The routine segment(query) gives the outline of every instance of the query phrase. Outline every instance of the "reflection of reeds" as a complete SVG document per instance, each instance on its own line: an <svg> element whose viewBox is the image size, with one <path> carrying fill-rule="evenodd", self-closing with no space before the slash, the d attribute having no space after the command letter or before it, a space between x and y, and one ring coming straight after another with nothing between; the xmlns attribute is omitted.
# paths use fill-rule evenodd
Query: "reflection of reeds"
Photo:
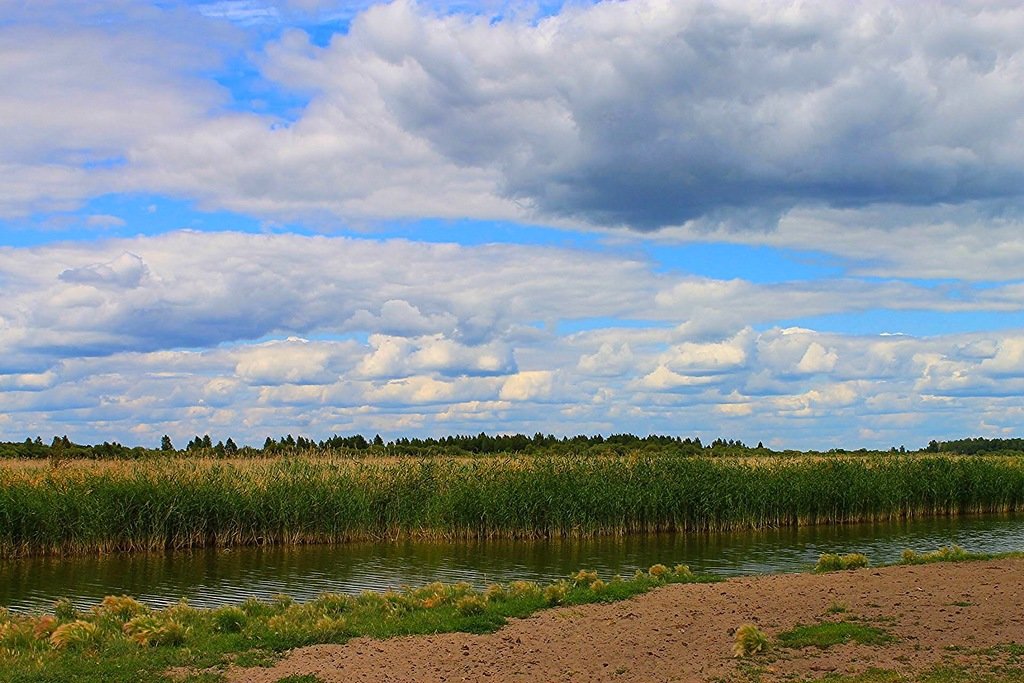
<svg viewBox="0 0 1024 683"><path fill-rule="evenodd" d="M703 531L894 519L919 516L1015 510L1024 502L1024 468L1018 460L1003 458L894 457L740 462L733 460L635 454L628 457L437 460L389 462L294 458L232 462L171 460L70 465L58 469L0 468L0 556L188 548L210 546L331 543L363 539L407 537L448 538L563 536L672 530Z"/></svg>

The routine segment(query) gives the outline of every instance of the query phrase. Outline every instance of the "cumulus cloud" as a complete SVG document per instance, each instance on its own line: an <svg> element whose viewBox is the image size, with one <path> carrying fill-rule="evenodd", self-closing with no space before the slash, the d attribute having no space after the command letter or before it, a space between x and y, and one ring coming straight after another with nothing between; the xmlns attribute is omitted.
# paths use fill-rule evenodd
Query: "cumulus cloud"
<svg viewBox="0 0 1024 683"><path fill-rule="evenodd" d="M328 214L344 218L414 216L525 217L642 229L688 224L695 230L771 227L795 208L909 207L1001 202L1019 205L1024 169L1020 142L1023 10L1013 5L856 3L800 6L754 2L684 3L638 0L569 7L542 19L509 12L504 19L401 1L359 8L347 31L320 47L301 30L287 30L264 50L254 66L283 94L300 93L309 100L292 122L246 111L226 112L224 91L195 77L197 64L209 68L238 47L228 22L278 21L291 8L247 1L205 3L198 11L138 10L115 31L82 21L55 35L24 17L0 36L6 120L0 209L8 213L117 188L175 192L215 205L268 216ZM204 35L221 50L195 45L194 35Z"/></svg>
<svg viewBox="0 0 1024 683"><path fill-rule="evenodd" d="M700 219L715 225L740 210L740 224L771 224L783 210L796 205L862 206L883 202L909 205L1019 196L1021 172L1017 126L1024 104L1019 92L1021 11L1006 7L918 6L869 3L801 8L745 2L687 4L638 0L568 9L538 22L489 22L485 17L437 16L406 1L372 7L355 20L348 35L318 49L293 33L269 49L267 70L276 80L318 93L300 122L265 149L300 149L328 129L340 137L370 124L389 146L419 151L403 159L432 161L455 187L468 188L467 168L475 171L479 188L522 203L541 215L578 219L597 224L652 228ZM361 149L367 159L379 159L382 148Z"/></svg>
<svg viewBox="0 0 1024 683"><path fill-rule="evenodd" d="M106 285L125 288L134 288L139 286L148 274L148 268L143 260L139 256L126 252L110 262L87 265L62 271L58 277L65 282L99 286Z"/></svg>

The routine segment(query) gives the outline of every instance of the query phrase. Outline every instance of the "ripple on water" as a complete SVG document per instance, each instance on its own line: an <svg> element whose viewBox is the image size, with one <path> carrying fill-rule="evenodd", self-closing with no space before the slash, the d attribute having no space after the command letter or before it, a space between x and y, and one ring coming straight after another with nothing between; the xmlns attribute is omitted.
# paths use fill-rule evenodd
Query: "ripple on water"
<svg viewBox="0 0 1024 683"><path fill-rule="evenodd" d="M954 543L982 553L1024 549L1024 515L1000 515L918 520L902 522L765 530L715 534L666 534L600 538L470 542L396 542L286 548L251 548L164 554L122 554L99 557L38 558L0 563L0 604L19 612L48 608L58 597L68 597L84 608L111 594L128 593L155 607L169 605L184 597L194 606L207 607L238 603L248 598L268 599L283 593L304 601L324 592L356 593L438 581L451 582L465 581L476 586L521 579L550 582L580 568L595 569L603 575L626 574L659 562L688 564L695 570L727 576L804 570L823 552L863 552L876 563L895 561L904 548L927 550Z"/></svg>

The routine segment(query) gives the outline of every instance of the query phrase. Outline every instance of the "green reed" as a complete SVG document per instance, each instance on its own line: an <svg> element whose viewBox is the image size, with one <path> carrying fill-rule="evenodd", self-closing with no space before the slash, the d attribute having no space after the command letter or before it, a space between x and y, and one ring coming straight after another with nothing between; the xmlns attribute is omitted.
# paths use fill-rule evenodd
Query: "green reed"
<svg viewBox="0 0 1024 683"><path fill-rule="evenodd" d="M728 460L643 455L619 457L395 461L370 461L289 459L220 463L174 460L51 469L0 469L0 556L267 544L330 543L376 538L417 537L471 538L581 535L666 530L699 531L851 522L923 516L1016 510L1024 501L1024 468L1019 460L1002 458L892 457L877 459Z"/></svg>

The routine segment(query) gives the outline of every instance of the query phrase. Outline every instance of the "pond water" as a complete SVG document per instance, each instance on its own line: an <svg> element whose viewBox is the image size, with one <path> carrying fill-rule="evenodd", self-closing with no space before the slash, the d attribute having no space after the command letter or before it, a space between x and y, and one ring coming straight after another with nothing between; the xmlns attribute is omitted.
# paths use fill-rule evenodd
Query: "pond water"
<svg viewBox="0 0 1024 683"><path fill-rule="evenodd" d="M710 534L666 534L574 539L500 540L469 542L432 542L410 541L282 548L247 548L155 554L124 554L67 558L39 558L0 562L0 605L18 611L48 608L58 597L68 597L84 608L110 594L130 594L153 606L162 606L186 597L193 606L207 607L237 603L249 597L266 598L283 593L303 601L324 592L352 593L439 581L466 581L477 586L520 579L544 581L560 578L580 568L596 569L602 576L625 575L659 562L688 564L693 570L727 576L805 570L824 552L863 552L875 563L895 561L904 548L926 551L953 543L977 552L999 552L1024 549L1024 514L1014 515L938 518L898 522L778 529Z"/></svg>

